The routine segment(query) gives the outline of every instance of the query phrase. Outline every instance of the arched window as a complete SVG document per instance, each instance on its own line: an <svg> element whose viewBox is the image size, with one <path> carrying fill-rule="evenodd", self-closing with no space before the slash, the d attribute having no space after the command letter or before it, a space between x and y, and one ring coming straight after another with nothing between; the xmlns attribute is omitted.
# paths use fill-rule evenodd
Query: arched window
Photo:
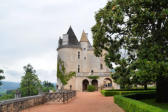
<svg viewBox="0 0 168 112"><path fill-rule="evenodd" d="M80 73L80 65L78 65L78 73Z"/></svg>
<svg viewBox="0 0 168 112"><path fill-rule="evenodd" d="M103 68L103 64L100 64L100 68L102 71Z"/></svg>
<svg viewBox="0 0 168 112"><path fill-rule="evenodd" d="M78 59L80 59L80 52L78 52Z"/></svg>

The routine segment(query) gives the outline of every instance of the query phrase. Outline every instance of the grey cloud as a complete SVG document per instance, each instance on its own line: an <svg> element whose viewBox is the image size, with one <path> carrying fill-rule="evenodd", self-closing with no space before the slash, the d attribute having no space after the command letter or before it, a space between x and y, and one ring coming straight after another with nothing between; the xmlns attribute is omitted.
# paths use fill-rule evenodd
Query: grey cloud
<svg viewBox="0 0 168 112"><path fill-rule="evenodd" d="M10 81L14 82L12 81L16 82L20 82L21 80L22 75L23 77L23 72L19 72L14 70L4 70L4 74L3 74L5 77L5 81Z"/></svg>
<svg viewBox="0 0 168 112"><path fill-rule="evenodd" d="M79 40L83 29L89 33L89 40L92 40L91 36L92 36L90 29L95 23L94 18L95 12L106 4L107 0L49 0L0 0L0 41L1 45L0 46L0 66L4 66L9 68L13 70L17 64L16 68L20 68L19 70L21 71L22 66L27 64L18 65L20 61L26 62L25 59L33 59L34 62L27 60L33 64L40 63L40 58L42 64L45 57L41 58L42 55L49 54L51 51L56 53L58 39L62 34L67 32L69 26L72 25L73 28ZM55 67L56 59L55 55L51 57L53 61L49 60L48 65L51 63L52 68L57 67ZM17 80L11 76L10 76L11 80ZM37 63L36 61L37 57L39 57ZM8 74L12 74L14 73L10 72ZM50 56L45 58L51 58ZM39 69L41 68L36 68ZM52 71L47 71L50 72Z"/></svg>

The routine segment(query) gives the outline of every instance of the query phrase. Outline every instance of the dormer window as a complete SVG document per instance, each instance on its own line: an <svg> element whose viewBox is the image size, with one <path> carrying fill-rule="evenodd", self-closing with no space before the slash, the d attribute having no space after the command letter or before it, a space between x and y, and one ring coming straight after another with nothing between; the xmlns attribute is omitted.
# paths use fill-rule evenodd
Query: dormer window
<svg viewBox="0 0 168 112"><path fill-rule="evenodd" d="M68 45L68 40L69 42L68 38L68 34L63 34L63 38L62 45Z"/></svg>
<svg viewBox="0 0 168 112"><path fill-rule="evenodd" d="M86 50L86 48L83 49Z"/></svg>

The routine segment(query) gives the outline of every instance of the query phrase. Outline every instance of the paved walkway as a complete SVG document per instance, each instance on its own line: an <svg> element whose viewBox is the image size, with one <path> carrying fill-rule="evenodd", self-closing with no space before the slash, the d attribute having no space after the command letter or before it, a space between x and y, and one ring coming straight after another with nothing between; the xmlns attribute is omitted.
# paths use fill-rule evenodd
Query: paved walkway
<svg viewBox="0 0 168 112"><path fill-rule="evenodd" d="M64 104L53 103L48 103L43 105L35 106L37 107L30 108L21 112L125 112L115 104L113 100L113 97L106 97L102 96L99 92L78 92L76 97L69 102L70 103Z"/></svg>

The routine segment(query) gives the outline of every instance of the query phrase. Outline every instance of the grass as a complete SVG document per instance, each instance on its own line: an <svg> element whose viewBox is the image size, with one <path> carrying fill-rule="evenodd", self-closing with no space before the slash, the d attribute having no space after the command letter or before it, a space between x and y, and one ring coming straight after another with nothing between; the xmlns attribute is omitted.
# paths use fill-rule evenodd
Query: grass
<svg viewBox="0 0 168 112"><path fill-rule="evenodd" d="M158 103L154 100L156 99L142 99L144 100L139 100L141 101L148 104L159 107L165 111L166 112L168 112L168 103Z"/></svg>

